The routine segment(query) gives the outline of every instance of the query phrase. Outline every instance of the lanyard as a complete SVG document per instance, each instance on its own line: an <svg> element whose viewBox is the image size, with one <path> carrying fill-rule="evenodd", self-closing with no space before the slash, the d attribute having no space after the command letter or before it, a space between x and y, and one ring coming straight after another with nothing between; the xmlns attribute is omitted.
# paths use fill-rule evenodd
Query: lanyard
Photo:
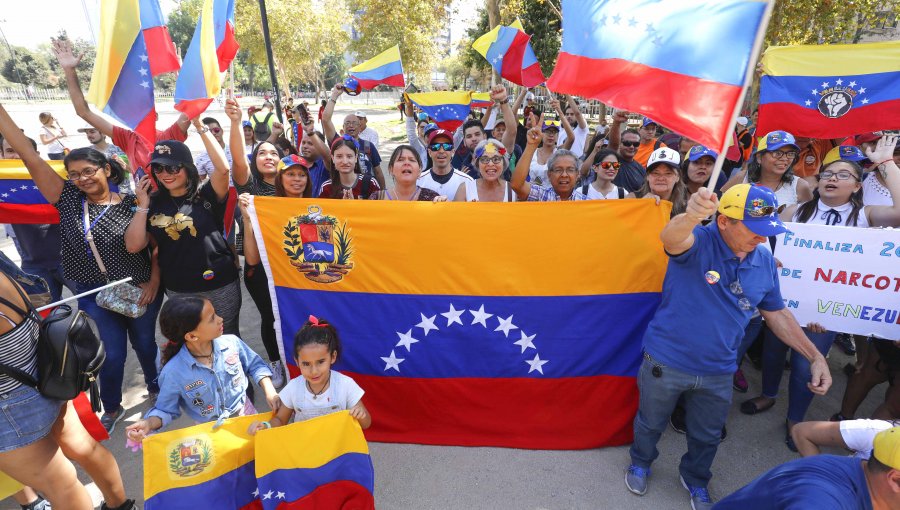
<svg viewBox="0 0 900 510"><path fill-rule="evenodd" d="M85 212L84 217L85 241L88 252L90 255L89 241L93 239L92 230L100 220L109 210L113 204L110 202L98 216L90 224L88 223L89 219L87 211L87 206L85 198L82 198L83 208Z"/></svg>

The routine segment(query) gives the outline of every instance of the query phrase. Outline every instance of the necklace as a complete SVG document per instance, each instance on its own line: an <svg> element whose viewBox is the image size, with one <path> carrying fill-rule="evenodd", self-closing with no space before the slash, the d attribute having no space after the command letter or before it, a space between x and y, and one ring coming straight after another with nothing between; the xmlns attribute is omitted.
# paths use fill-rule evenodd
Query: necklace
<svg viewBox="0 0 900 510"><path fill-rule="evenodd" d="M316 400L319 396L323 394L325 390L329 387L330 381L330 374L328 379L320 391L316 392L313 391L308 380L306 381L306 385L309 392L313 394L313 399Z"/></svg>
<svg viewBox="0 0 900 510"><path fill-rule="evenodd" d="M191 354L194 358L198 358L198 359L202 358L209 359L213 356L213 350L215 350L211 347L209 354L205 355L201 355L195 354L192 351ZM189 351L190 353L190 348Z"/></svg>

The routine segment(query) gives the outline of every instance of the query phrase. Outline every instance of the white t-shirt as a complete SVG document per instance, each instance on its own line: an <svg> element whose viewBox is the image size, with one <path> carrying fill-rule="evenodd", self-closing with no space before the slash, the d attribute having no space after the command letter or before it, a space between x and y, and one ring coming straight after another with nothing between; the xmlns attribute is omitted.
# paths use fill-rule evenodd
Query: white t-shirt
<svg viewBox="0 0 900 510"><path fill-rule="evenodd" d="M59 140L55 140L46 146L48 154L64 153L65 147ZM61 133L58 129L54 128L49 128L45 126L41 126L40 130L42 134L47 136L51 138L60 135Z"/></svg>
<svg viewBox="0 0 900 510"><path fill-rule="evenodd" d="M589 130L587 126L582 128L576 124L573 129L574 133L574 142L570 150L580 157L583 154L586 141L589 134ZM565 130L561 130L558 140L557 146L561 148L567 139L567 133Z"/></svg>
<svg viewBox="0 0 900 510"><path fill-rule="evenodd" d="M834 224L837 226L854 226L860 228L868 228L869 226L865 211L864 205L858 213L856 225L848 225L848 221L853 209L853 205L849 202L837 207L831 208L824 204L820 200L817 204L817 210L809 219L806 223L811 224L828 225L830 221L835 221L836 217L828 212L834 210L836 214L840 216L840 222ZM798 221L799 211L799 206L792 218L794 222Z"/></svg>
<svg viewBox="0 0 900 510"><path fill-rule="evenodd" d="M439 182L431 168L422 172L417 180L417 186L434 191L441 195L448 197L449 201L453 199L460 185L464 183L467 197L477 196L477 191L475 181L472 177L465 173L458 170L453 169L447 182Z"/></svg>
<svg viewBox="0 0 900 510"><path fill-rule="evenodd" d="M333 370L330 373L330 381L328 389L320 395L315 396L308 390L305 378L301 376L290 380L280 392L279 396L283 404L294 411L292 422L297 422L343 410L348 410L357 404L365 393L353 379Z"/></svg>
<svg viewBox="0 0 900 510"><path fill-rule="evenodd" d="M880 183L874 173L870 173L863 181L862 187L863 197L863 204L867 206L892 206L893 204L891 193L887 188Z"/></svg>
<svg viewBox="0 0 900 510"><path fill-rule="evenodd" d="M869 459L873 448L874 437L880 432L894 427L894 423L886 420L860 419L855 420L845 420L840 422L840 432L843 440L849 449L854 451L853 456L862 459Z"/></svg>
<svg viewBox="0 0 900 510"><path fill-rule="evenodd" d="M370 127L366 127L363 131L359 133L359 138L367 141L373 144L377 150L377 148L379 145L379 136L377 132Z"/></svg>
<svg viewBox="0 0 900 510"><path fill-rule="evenodd" d="M214 167L210 159L208 152L204 151L195 158L195 165L201 179L208 175L213 173ZM227 144L224 148L225 156L229 166L229 168L233 166L233 162L229 147Z"/></svg>
<svg viewBox="0 0 900 510"><path fill-rule="evenodd" d="M605 195L598 191L593 185L589 185L586 196L588 200L607 199L620 199L620 188L623 192L622 197L627 196L628 192L622 188L614 185L612 191Z"/></svg>
<svg viewBox="0 0 900 510"><path fill-rule="evenodd" d="M541 164L538 161L538 157L539 151L536 150L532 158L529 169L529 172L531 184L536 184L542 186L549 186L548 170L547 163ZM548 163L550 158L547 159Z"/></svg>

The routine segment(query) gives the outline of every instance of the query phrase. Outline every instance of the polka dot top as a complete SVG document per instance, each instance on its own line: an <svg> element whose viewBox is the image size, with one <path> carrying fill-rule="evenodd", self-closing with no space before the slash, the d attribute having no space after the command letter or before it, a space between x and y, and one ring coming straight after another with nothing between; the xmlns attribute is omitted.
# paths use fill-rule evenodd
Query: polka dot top
<svg viewBox="0 0 900 510"><path fill-rule="evenodd" d="M134 284L150 281L150 261L149 250L145 249L136 254L129 253L125 247L124 234L134 214L136 196L129 194L120 194L121 202L116 204L93 204L88 202L88 214L95 245L108 272L108 278L112 281L132 276ZM102 283L106 281L86 240L83 213L83 202L87 198L72 182L66 181L60 199L55 205L60 214L61 253L64 276L78 283L87 284Z"/></svg>

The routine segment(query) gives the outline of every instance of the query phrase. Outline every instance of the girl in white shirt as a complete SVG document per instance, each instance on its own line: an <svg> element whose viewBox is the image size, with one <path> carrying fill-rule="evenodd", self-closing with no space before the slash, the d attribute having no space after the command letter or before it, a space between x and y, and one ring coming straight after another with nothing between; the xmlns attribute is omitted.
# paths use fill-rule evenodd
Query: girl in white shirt
<svg viewBox="0 0 900 510"><path fill-rule="evenodd" d="M595 178L593 182L582 186L582 191L590 200L601 199L620 199L625 197L629 193L623 188L616 186L613 182L618 173L620 166L618 154L613 150L603 149L595 156L592 168Z"/></svg>
<svg viewBox="0 0 900 510"><path fill-rule="evenodd" d="M351 416L357 419L363 429L367 429L371 424L371 417L361 400L364 392L351 378L331 369L332 365L337 362L341 351L341 345L337 332L333 326L325 320L310 316L308 320L295 336L294 341L295 362L300 369L302 376L290 380L279 394L282 405L269 421L253 422L247 431L252 435L263 429L280 426L343 410L349 410Z"/></svg>

